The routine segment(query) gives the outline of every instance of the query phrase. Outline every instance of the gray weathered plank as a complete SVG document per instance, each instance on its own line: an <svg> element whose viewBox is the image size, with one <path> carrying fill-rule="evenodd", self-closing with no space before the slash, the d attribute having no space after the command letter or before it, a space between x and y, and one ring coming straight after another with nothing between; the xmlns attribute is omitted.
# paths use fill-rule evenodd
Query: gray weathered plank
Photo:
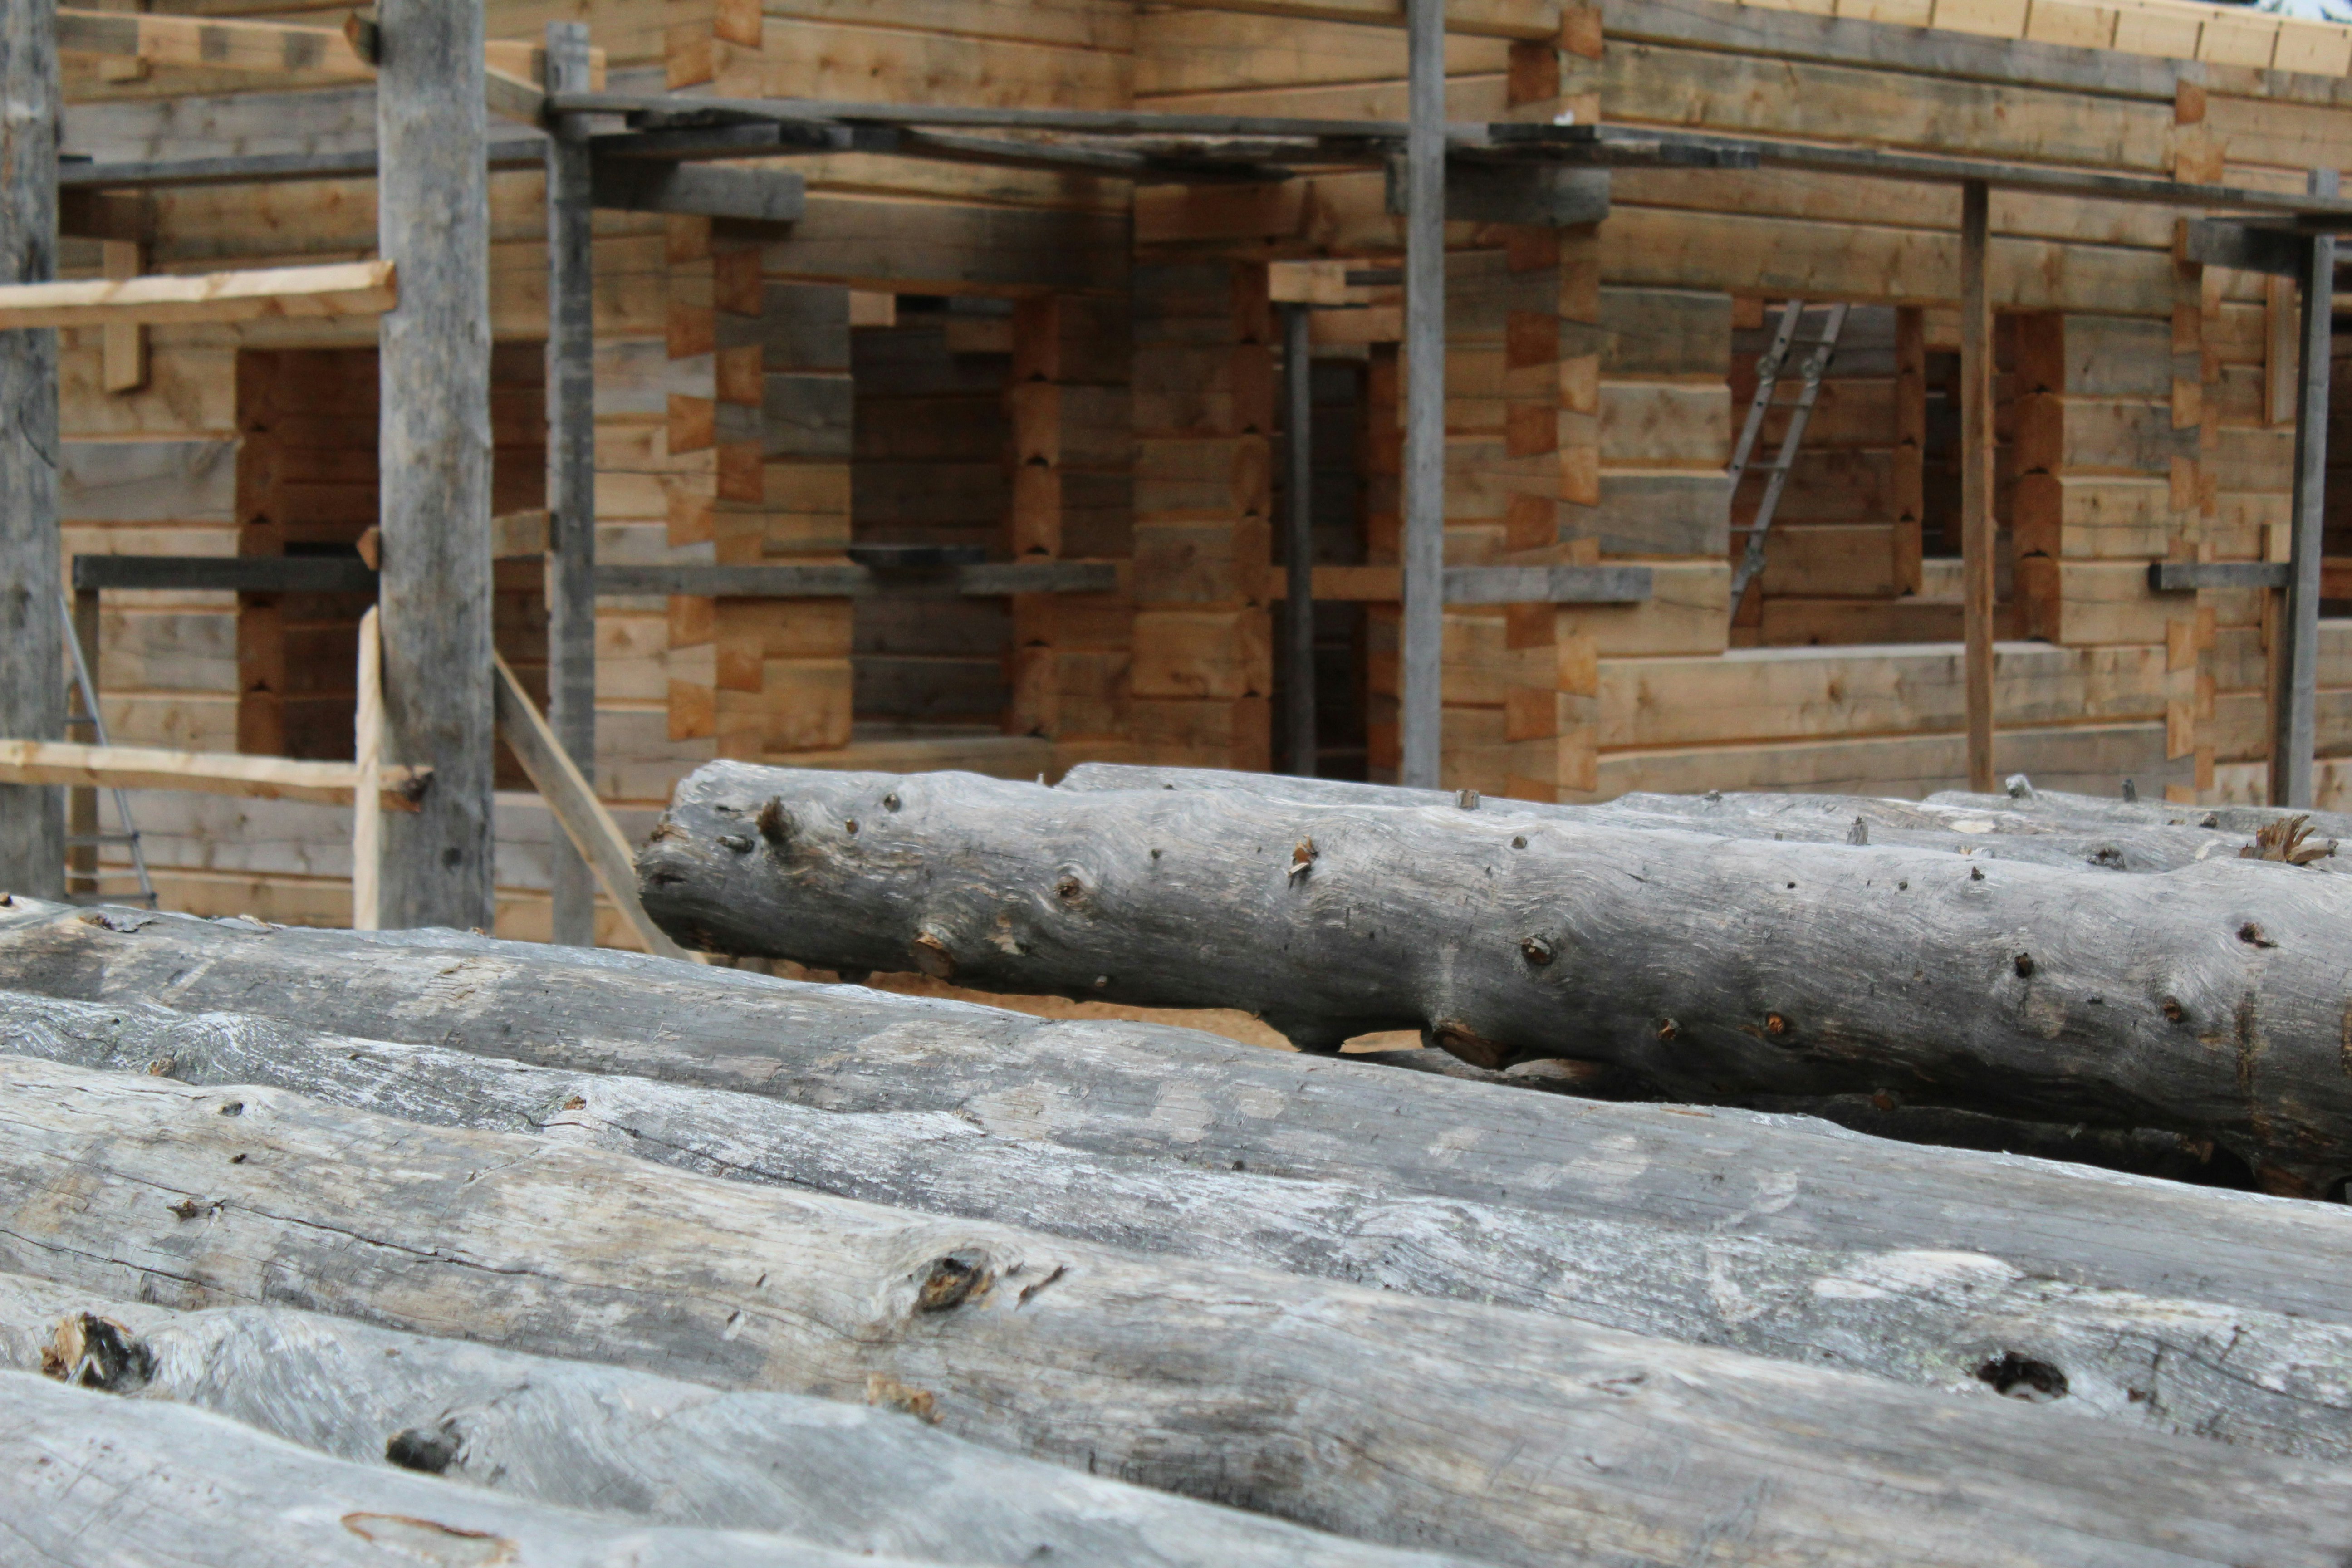
<svg viewBox="0 0 2352 1568"><path fill-rule="evenodd" d="M259 1083L431 1125L539 1132L691 1171L1019 1226L1074 1239L1563 1315L1626 1331L1979 1394L2030 1361L2074 1414L2321 1458L2352 1458L2352 1327L2038 1279L1983 1253L1820 1247L1734 1235L1704 1236L1608 1219L1416 1194L1328 1175L1312 1180L1067 1148L1032 1138L993 1136L941 1111L836 1113L727 1090L680 1088L625 1075L563 1070L302 1029L256 1016L0 994L0 1052L216 1086Z"/></svg>
<svg viewBox="0 0 2352 1568"><path fill-rule="evenodd" d="M592 161L588 142L593 124L583 116L555 116L547 142L548 294L547 396L548 507L551 521L547 566L549 723L574 764L593 772L595 760L595 420ZM588 864L568 837L560 835L551 847L552 941L590 947L595 941L594 883ZM546 35L547 89L557 91L583 89L591 83L590 34L584 22L549 23Z"/></svg>
<svg viewBox="0 0 2352 1568"><path fill-rule="evenodd" d="M647 913L686 945L841 968L919 969L982 990L1060 993L1141 1005L1236 1007L1257 1014L1305 1047L1334 1049L1359 1034L1412 1027L1479 1066L1553 1056L1608 1062L1675 1098L1899 1092L1907 1100L2036 1120L2158 1127L2221 1142L2275 1184L2321 1192L2352 1171L2352 1086L2340 1064L2341 1021L2352 1001L2352 884L2284 866L2201 864L2138 878L2010 863L1980 867L1939 851L1734 839L1576 822L1495 820L1455 809L1306 805L1235 793L1077 794L959 774L855 774L714 763L685 780L638 865Z"/></svg>
<svg viewBox="0 0 2352 1568"><path fill-rule="evenodd" d="M152 1077L0 1059L0 1263L37 1277L177 1306L284 1303L733 1387L768 1387L917 1406L955 1435L1373 1540L1517 1563L1685 1563L1732 1538L1748 1564L2105 1564L2160 1552L2176 1563L2336 1564L2352 1532L2352 1476L2333 1466L2115 1428L2011 1401L1972 1401L1522 1313L1194 1262L1176 1265L1026 1231L663 1171L624 1157L516 1136L428 1129L256 1087L200 1090Z"/></svg>
<svg viewBox="0 0 2352 1568"><path fill-rule="evenodd" d="M446 931L356 933L115 910L82 912L20 899L0 911L0 985L51 996L259 1015L324 1031L436 1046L576 1070L626 1072L670 1083L737 1089L842 1111L947 1112L992 1135L1054 1142L1070 1150L1363 1183L1385 1190L1818 1247L1985 1252L2031 1277L2352 1322L2352 1214L2338 1206L2208 1190L1997 1154L1916 1147L1853 1135L1806 1117L1578 1100L1404 1073L1346 1058L1298 1058L1163 1025L1046 1020L968 1004L813 984L603 951L554 949Z"/></svg>
<svg viewBox="0 0 2352 1568"><path fill-rule="evenodd" d="M379 250L398 266L402 299L381 321L382 626L387 752L392 760L435 769L418 811L394 814L385 823L382 921L393 927L440 924L488 928L494 920L492 806L495 742L492 709L488 233L482 0L385 0L378 15L383 46L377 91Z"/></svg>

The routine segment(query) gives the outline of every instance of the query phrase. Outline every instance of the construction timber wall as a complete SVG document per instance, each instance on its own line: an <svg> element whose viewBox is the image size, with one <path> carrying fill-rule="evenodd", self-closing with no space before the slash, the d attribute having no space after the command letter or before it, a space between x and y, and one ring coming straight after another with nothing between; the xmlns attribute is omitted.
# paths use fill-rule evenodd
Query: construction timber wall
<svg viewBox="0 0 2352 1568"><path fill-rule="evenodd" d="M599 605L597 786L637 835L686 769L717 755L1034 776L1092 758L1269 766L1277 441L1269 263L1327 257L1392 265L1402 239L1376 170L1315 174L1276 185L1139 185L1087 175L846 155L801 159L808 211L789 228L600 212L596 237L599 557L609 563L834 562L853 543L980 543L998 559L1115 561L1118 591L984 601L605 599ZM1640 789L1811 788L1911 794L1958 782L1964 744L1945 384L1957 344L1957 192L1793 173L1622 171L1604 222L1565 229L1450 225L1447 555L1452 563L1642 561L1656 595L1637 606L1452 606L1445 636L1447 782L1487 791L1576 801ZM2260 278L2178 262L2179 213L1997 193L1990 265L2001 348L2000 764L2052 784L2242 800L2263 791L2266 649L2260 592L2150 593L2148 561L2282 559L2292 432L2279 393L2294 301ZM1706 0L1492 0L1454 7L1447 98L1454 119L1577 118L1833 141L2289 188L2352 149L2352 30L2155 0L1846 0L1801 11ZM608 0L562 5L493 0L489 34L527 39L557 14L587 19L616 86L747 95L1402 118L1405 57L1399 1ZM133 385L93 331L63 341L67 553L241 552L239 355L367 347L360 321L152 329ZM134 158L362 147L373 134L368 93L222 72L108 70L69 64L68 150ZM121 740L234 750L258 699L256 621L222 595L110 595L103 637L107 712ZM331 923L347 918L345 831L333 808L159 795L138 798L169 904ZM1770 314L1790 298L1854 305L1853 326L1750 602L1734 616L1727 585L1755 497L1723 474ZM374 239L373 183L351 179L155 193L145 265L170 271L368 254ZM1375 285L1358 310L1318 314L1314 352L1355 377L1361 521L1335 555L1376 567L1396 562L1400 293ZM494 322L505 355L529 355L546 330L541 180L511 171L491 178ZM500 797L500 931L544 932L546 815L522 792ZM2320 803L2352 803L2352 622L2322 623ZM1360 710L1370 777L1394 769L1395 615L1377 601L1362 607ZM121 266L121 247L71 241L68 275ZM530 633L529 584L505 578L512 630Z"/></svg>

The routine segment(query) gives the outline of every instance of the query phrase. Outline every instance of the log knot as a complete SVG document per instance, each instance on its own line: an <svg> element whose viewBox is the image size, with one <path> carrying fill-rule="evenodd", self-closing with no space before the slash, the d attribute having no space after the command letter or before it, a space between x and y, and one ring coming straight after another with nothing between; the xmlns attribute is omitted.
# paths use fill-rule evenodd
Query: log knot
<svg viewBox="0 0 2352 1568"><path fill-rule="evenodd" d="M2237 933L2238 939L2242 942L2258 948L2275 948L2279 944L2258 922L2247 921L2242 925Z"/></svg>
<svg viewBox="0 0 2352 1568"><path fill-rule="evenodd" d="M1521 939L1518 945L1525 961L1530 965L1538 968L1548 966L1556 956L1556 949L1549 941L1540 935L1530 935Z"/></svg>
<svg viewBox="0 0 2352 1568"><path fill-rule="evenodd" d="M918 1288L915 1309L919 1313L943 1312L984 1297L993 1279L985 1256L975 1251L961 1250L939 1258L930 1264Z"/></svg>
<svg viewBox="0 0 2352 1568"><path fill-rule="evenodd" d="M1290 879L1295 880L1305 876L1318 858L1318 852L1312 838L1308 837L1298 841L1295 846L1291 861L1286 874Z"/></svg>
<svg viewBox="0 0 2352 1568"><path fill-rule="evenodd" d="M130 1393L144 1386L153 1375L154 1361L152 1352L123 1325L85 1311L70 1313L59 1321L47 1345L41 1351L40 1370L47 1377L74 1385L118 1393Z"/></svg>
<svg viewBox="0 0 2352 1568"><path fill-rule="evenodd" d="M462 1447L462 1437L454 1420L446 1420L436 1427L407 1427L391 1434L386 1439L383 1456L394 1466L425 1474L444 1475L456 1461Z"/></svg>
<svg viewBox="0 0 2352 1568"><path fill-rule="evenodd" d="M761 806L755 819L755 826L761 837L779 854L788 848L794 830L793 820L779 797L772 796Z"/></svg>

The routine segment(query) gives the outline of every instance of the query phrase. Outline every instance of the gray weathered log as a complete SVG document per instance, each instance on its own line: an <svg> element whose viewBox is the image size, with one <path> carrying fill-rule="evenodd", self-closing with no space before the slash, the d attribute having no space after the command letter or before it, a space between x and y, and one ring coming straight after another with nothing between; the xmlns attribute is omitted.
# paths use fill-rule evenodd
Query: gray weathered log
<svg viewBox="0 0 2352 1568"><path fill-rule="evenodd" d="M418 811L390 814L385 821L381 904L383 925L488 928L493 923L492 573L489 548L491 443L488 401L490 341L483 0L383 0L378 17L383 53L376 89L380 252L397 265L400 303L381 319L381 616L388 760L435 769Z"/></svg>
<svg viewBox="0 0 2352 1568"><path fill-rule="evenodd" d="M733 1387L768 1387L912 1406L958 1435L1376 1541L1513 1563L1687 1563L1732 1541L1747 1564L2105 1564L2161 1552L2177 1563L2338 1564L2352 1536L2352 1477L2338 1467L2115 1427L2008 1400L1958 1400L1873 1379L1589 1328L1565 1320L1190 1261L1178 1265L1010 1228L699 1177L534 1138L425 1128L258 1087L201 1090L154 1078L0 1058L0 1265L64 1283L186 1307L273 1301Z"/></svg>
<svg viewBox="0 0 2352 1568"><path fill-rule="evenodd" d="M731 1091L682 1089L626 1076L559 1071L446 1050L320 1034L244 1015L179 1015L144 1004L107 1005L0 993L0 1053L147 1073L200 1085L263 1084L431 1125L539 1132L696 1172L1040 1229L1065 1237L1565 1315L1614 1328L1959 1391L1982 1391L2024 1363L2053 1370L2070 1409L2137 1426L2336 1460L2352 1458L2352 1327L2034 1279L1985 1254L1872 1248L1828 1249L1739 1236L1703 1236L1585 1216L1382 1191L1363 1182L1286 1177L1070 1150L1033 1138L998 1138L942 1111L842 1115ZM830 1542L835 1536L780 1521L701 1517L702 1522L776 1528Z"/></svg>
<svg viewBox="0 0 2352 1568"><path fill-rule="evenodd" d="M0 1364L38 1371L67 1319L87 1346L106 1333L79 1330L85 1316L127 1331L78 1359L83 1386L197 1407L341 1460L397 1464L531 1502L717 1530L773 1531L820 1547L949 1563L1051 1563L1101 1568L1267 1564L1271 1568L1437 1568L1450 1560L1346 1541L1287 1523L1000 1453L947 1435L902 1412L776 1393L731 1392L610 1366L562 1361L268 1306L183 1312L0 1274Z"/></svg>
<svg viewBox="0 0 2352 1568"><path fill-rule="evenodd" d="M1912 1147L1850 1134L1810 1118L1576 1100L1395 1071L1345 1058L1300 1058L1192 1030L1118 1021L1050 1021L969 1004L810 984L606 951L560 949L439 931L359 933L112 910L79 911L22 900L0 910L0 985L47 995L258 1014L324 1031L436 1045L489 1057L753 1092L835 1110L949 1112L986 1132L1082 1150L1297 1176L1354 1179L1387 1190L1823 1247L1984 1252L2029 1276L2352 1322L2352 1213L2335 1205L2204 1190L2000 1155Z"/></svg>
<svg viewBox="0 0 2352 1568"><path fill-rule="evenodd" d="M1567 805L1339 781L1312 781L1208 769L1086 763L1072 770L1056 787L1076 793L1134 790L1233 792L1312 804L1374 805L1455 805L1502 818L1583 822L1633 827L1678 827L1738 837L1844 845L1854 842L1857 821L1865 844L1947 850L1988 862L1998 859L2089 869L2152 872L2212 860L2232 861L2252 840L2253 822L2233 831L2205 827L2203 809L2175 808L2168 817L2071 818L2019 809L2005 797L1959 797L1927 802L1828 795L1715 792L1696 796L1633 793L1597 805ZM2352 875L2352 856L2315 861L2315 869Z"/></svg>
<svg viewBox="0 0 2352 1568"><path fill-rule="evenodd" d="M1690 1100L1874 1092L2021 1119L2155 1127L2224 1142L2276 1185L2322 1191L2352 1170L2352 1078L2342 1070L2344 1019L2352 1002L2352 885L2272 863L2204 864L2145 877L2109 877L1904 848L1784 843L1550 820L1491 819L1456 809L1308 805L1234 792L1073 793L971 775L829 773L716 762L686 779L638 863L647 913L686 945L844 969L919 969L985 991L1055 993L1141 1005L1244 1008L1310 1049L1407 1026L1483 1067L1542 1056L1608 1061Z"/></svg>
<svg viewBox="0 0 2352 1568"><path fill-rule="evenodd" d="M2316 838L2341 840L2347 852L2336 858L2352 858L2352 814L2252 805L2192 805L2184 804L2124 800L2052 791L2036 791L2017 795L1977 795L1951 790L1932 795L1920 804L1931 809L2003 810L2039 820L2079 825L2111 824L2181 826L2216 829L2249 837L2263 825L2298 816L2306 818Z"/></svg>
<svg viewBox="0 0 2352 1568"><path fill-rule="evenodd" d="M64 626L58 590L62 580L58 523L59 427L57 332L53 330L0 331L0 739L64 739ZM0 4L0 284L37 283L54 277L58 235L57 171L59 103L54 5L36 0L6 0ZM65 792L51 786L0 785L0 887L47 898L62 896L65 889Z"/></svg>
<svg viewBox="0 0 2352 1568"><path fill-rule="evenodd" d="M527 1564L533 1568L883 1568L909 1560L875 1558L750 1532L660 1526L520 1500L448 1480L331 1458L196 1409L135 1402L17 1372L0 1372L0 1537L7 1561L63 1568L223 1568L248 1564L302 1564L309 1568L383 1568L393 1563L458 1565Z"/></svg>

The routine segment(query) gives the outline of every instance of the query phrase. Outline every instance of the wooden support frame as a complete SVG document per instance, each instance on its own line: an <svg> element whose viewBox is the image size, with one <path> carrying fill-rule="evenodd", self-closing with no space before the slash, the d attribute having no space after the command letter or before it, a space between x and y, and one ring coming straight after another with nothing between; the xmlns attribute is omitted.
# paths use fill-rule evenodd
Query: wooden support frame
<svg viewBox="0 0 2352 1568"><path fill-rule="evenodd" d="M377 22L385 41L376 95L379 252L400 268L401 301L380 324L382 564L379 583L387 748L436 769L436 782L420 812L387 822L381 914L386 925L489 929L494 924L492 572L486 539L491 510L489 244L483 70L484 0L384 0Z"/></svg>
<svg viewBox="0 0 2352 1568"><path fill-rule="evenodd" d="M1315 654L1311 322L1309 304L1288 302L1276 305L1282 324L1286 457L1285 531L1286 607L1284 617L1286 759L1290 773L1300 777L1317 776L1317 731Z"/></svg>
<svg viewBox="0 0 2352 1568"><path fill-rule="evenodd" d="M2304 240L2292 510L2292 543L2286 586L2275 622L2279 642L2272 666L2277 684L2271 704L2272 726L2268 793L2271 805L2306 809L2313 805L2316 725L2318 616L2322 580L2331 372L2336 241L2324 233ZM2315 195L2335 196L2340 177L2335 170L2319 170L2309 175L2309 188Z"/></svg>
<svg viewBox="0 0 2352 1568"><path fill-rule="evenodd" d="M1409 103L1406 173L1406 414L1402 483L1402 595L1399 783L1408 787L1438 788L1442 772L1443 596L1444 479L1445 236L1444 0L1408 0Z"/></svg>
<svg viewBox="0 0 2352 1568"><path fill-rule="evenodd" d="M352 837L352 929L364 931L381 930L381 892L383 830L382 799L383 723L380 622L378 610L372 605L362 617L359 632L354 724L354 782Z"/></svg>
<svg viewBox="0 0 2352 1568"><path fill-rule="evenodd" d="M0 740L0 784L100 788L168 789L255 798L300 800L333 805L352 804L362 774L354 763L79 742L11 739ZM412 814L416 800L429 795L430 768L385 765L375 770L379 798L394 812Z"/></svg>
<svg viewBox="0 0 2352 1568"><path fill-rule="evenodd" d="M397 306L398 290L394 263L385 259L192 275L161 275L84 281L21 283L0 286L0 330L95 326L110 329L141 324L244 321L267 318L321 319L383 314Z"/></svg>
<svg viewBox="0 0 2352 1568"><path fill-rule="evenodd" d="M548 474L546 525L550 724L571 763L593 774L595 759L595 555L596 513L593 227L593 167L585 117L562 116L549 129L546 176L549 268L549 329L546 384ZM593 881L588 862L567 837L551 845L551 936L560 945L594 945ZM546 26L548 84L560 91L585 87L591 71L588 30L584 24L558 22Z"/></svg>
<svg viewBox="0 0 2352 1568"><path fill-rule="evenodd" d="M1970 790L1988 794L1995 788L1993 709L1995 582L1995 449L1992 316L1986 277L1989 248L1990 186L1979 182L1964 186L1960 240L1961 304L1960 313L1963 613L1967 756Z"/></svg>
<svg viewBox="0 0 2352 1568"><path fill-rule="evenodd" d="M62 612L59 601L58 350L56 334L37 321L0 323L0 732L46 743L61 738L66 712ZM52 288L58 240L58 143L59 97L53 7L22 1L0 5L0 293ZM54 899L65 891L65 813L58 790L0 786L0 889Z"/></svg>
<svg viewBox="0 0 2352 1568"><path fill-rule="evenodd" d="M689 962L709 961L682 948L651 921L639 900L634 858L621 832L585 778L503 659L492 656L497 721L500 733L541 796L568 841L589 866L641 940L656 955Z"/></svg>

